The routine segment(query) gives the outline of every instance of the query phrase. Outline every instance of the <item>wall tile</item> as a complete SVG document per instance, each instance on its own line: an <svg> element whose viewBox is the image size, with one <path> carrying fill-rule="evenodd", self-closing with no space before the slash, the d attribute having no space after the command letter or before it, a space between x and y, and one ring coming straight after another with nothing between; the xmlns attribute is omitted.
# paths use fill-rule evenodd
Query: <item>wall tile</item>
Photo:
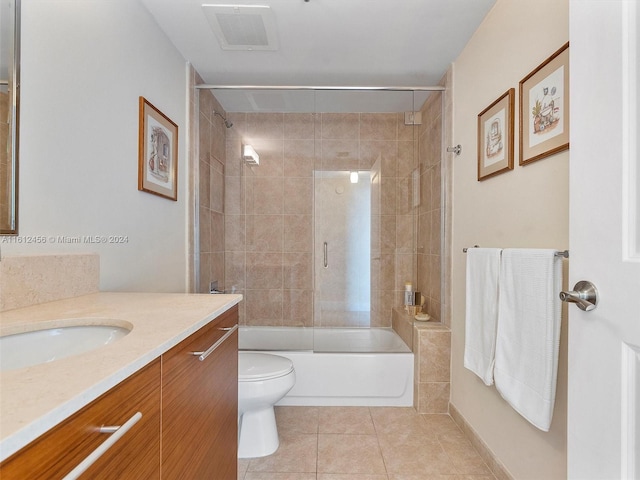
<svg viewBox="0 0 640 480"><path fill-rule="evenodd" d="M283 215L246 215L246 250L252 252L282 252L283 248Z"/></svg>
<svg viewBox="0 0 640 480"><path fill-rule="evenodd" d="M284 203L282 211L286 214L312 214L313 210L313 178L285 178L283 188L284 189L283 198Z"/></svg>
<svg viewBox="0 0 640 480"><path fill-rule="evenodd" d="M315 131L315 114L311 113L285 113L283 117L283 133L285 139L314 139Z"/></svg>
<svg viewBox="0 0 640 480"><path fill-rule="evenodd" d="M100 274L100 260L98 254L62 254L56 255L22 256L3 256L0 265L0 311L8 310L97 292L99 288Z"/></svg>
<svg viewBox="0 0 640 480"><path fill-rule="evenodd" d="M220 213L224 213L224 178L223 165L216 160L212 161L212 166L210 174L210 200L209 204L211 209ZM207 194L203 191L203 195Z"/></svg>
<svg viewBox="0 0 640 480"><path fill-rule="evenodd" d="M211 222L210 209L202 207L199 210L199 232L200 252L211 252Z"/></svg>
<svg viewBox="0 0 640 480"><path fill-rule="evenodd" d="M220 285L226 290L232 290L243 291L245 287L245 279L246 269L245 252L234 252L226 250L225 255L225 281L223 285Z"/></svg>
<svg viewBox="0 0 640 480"><path fill-rule="evenodd" d="M225 251L232 252L244 252L245 248L245 222L244 224L245 217L241 215L225 215Z"/></svg>
<svg viewBox="0 0 640 480"><path fill-rule="evenodd" d="M210 167L209 163L203 160L199 160L199 190L198 194L199 198L199 205L204 207L209 208L210 204Z"/></svg>
<svg viewBox="0 0 640 480"><path fill-rule="evenodd" d="M388 140L397 140L397 114L393 113L362 113L360 116L360 138L363 140L381 139Z"/></svg>
<svg viewBox="0 0 640 480"><path fill-rule="evenodd" d="M246 135L250 137L284 140L284 114L280 113L246 113Z"/></svg>
<svg viewBox="0 0 640 480"><path fill-rule="evenodd" d="M283 179L280 177L254 177L246 179L247 183L247 210L255 214L283 214Z"/></svg>
<svg viewBox="0 0 640 480"><path fill-rule="evenodd" d="M313 288L312 267L312 260L313 258L311 253L284 253L282 257L283 265L283 287L289 289L302 289L309 290Z"/></svg>
<svg viewBox="0 0 640 480"><path fill-rule="evenodd" d="M246 289L282 289L283 285L283 258L282 253L246 253Z"/></svg>
<svg viewBox="0 0 640 480"><path fill-rule="evenodd" d="M321 170L357 170L359 166L359 144L357 138L327 139L322 141L321 162Z"/></svg>
<svg viewBox="0 0 640 480"><path fill-rule="evenodd" d="M417 409L419 413L448 413L448 407L450 395L450 384L447 382L428 382L428 383L419 383L419 401Z"/></svg>
<svg viewBox="0 0 640 480"><path fill-rule="evenodd" d="M226 175L224 180L225 184L224 189L224 214L244 214L244 197L242 193L242 185L244 180L243 177L237 176L230 176Z"/></svg>
<svg viewBox="0 0 640 480"><path fill-rule="evenodd" d="M246 299L246 325L258 325L283 326L283 291L280 289L248 289L245 291Z"/></svg>
<svg viewBox="0 0 640 480"><path fill-rule="evenodd" d="M322 130L321 139L351 139L359 137L359 114L355 113L323 113L321 116L321 128Z"/></svg>
<svg viewBox="0 0 640 480"><path fill-rule="evenodd" d="M285 177L309 177L313 176L313 172L316 154L315 149L315 143L313 139L308 140L290 139L284 140L284 163L283 165Z"/></svg>
<svg viewBox="0 0 640 480"><path fill-rule="evenodd" d="M418 378L419 382L450 382L450 361L451 335L449 331L429 331L419 330L419 374Z"/></svg>
<svg viewBox="0 0 640 480"><path fill-rule="evenodd" d="M283 291L283 324L286 326L300 326L309 327L313 326L313 292L309 289L305 290L297 289L285 289Z"/></svg>
<svg viewBox="0 0 640 480"><path fill-rule="evenodd" d="M387 175L396 176L396 166L398 151L398 143L394 140L382 140L378 139L366 140L361 139L359 145L360 156L359 167L365 170L370 169L379 158L384 160L383 172Z"/></svg>
<svg viewBox="0 0 640 480"><path fill-rule="evenodd" d="M313 248L313 219L312 215L284 215L283 220L284 229L283 248L283 252L312 252Z"/></svg>

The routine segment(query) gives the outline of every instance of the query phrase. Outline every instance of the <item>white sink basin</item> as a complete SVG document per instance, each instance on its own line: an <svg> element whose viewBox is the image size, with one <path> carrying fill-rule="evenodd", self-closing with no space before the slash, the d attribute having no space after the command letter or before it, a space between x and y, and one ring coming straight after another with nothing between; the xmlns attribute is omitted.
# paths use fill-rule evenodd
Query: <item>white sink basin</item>
<svg viewBox="0 0 640 480"><path fill-rule="evenodd" d="M0 337L0 370L4 371L17 369L49 362L90 351L112 343L127 335L132 330L132 325L122 326L103 324L93 324L87 325L77 324L46 328L25 332L6 335ZM117 322L124 325L129 322Z"/></svg>

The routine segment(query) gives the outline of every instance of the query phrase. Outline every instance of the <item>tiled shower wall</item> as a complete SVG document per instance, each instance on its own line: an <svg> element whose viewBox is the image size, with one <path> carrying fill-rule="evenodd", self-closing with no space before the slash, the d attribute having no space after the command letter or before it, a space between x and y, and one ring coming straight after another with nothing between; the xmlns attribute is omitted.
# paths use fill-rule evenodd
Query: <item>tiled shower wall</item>
<svg viewBox="0 0 640 480"><path fill-rule="evenodd" d="M214 110L224 115L224 111L210 91L206 90L199 90L199 100L198 173L198 199L199 245L198 249L199 259L199 293L208 293L211 281L218 280L219 289L223 288L225 282L224 271L225 254L224 249L224 237L225 209L224 200L225 184L226 142L227 130L221 117L214 115Z"/></svg>
<svg viewBox="0 0 640 480"><path fill-rule="evenodd" d="M375 301L372 307L371 326L391 326L391 307L401 304L404 282L416 279L413 241L416 224L412 197L412 173L417 166L417 128L404 125L404 113L380 113L312 114L235 113L228 116L235 126L226 132L225 203L225 289L239 291L245 295L240 323L252 325L313 326L313 216L314 212L313 183L313 170L368 170L379 159L381 167L380 242L379 272L372 274L372 297ZM260 165L253 167L242 164L241 155L242 142L253 144L260 156Z"/></svg>
<svg viewBox="0 0 640 480"><path fill-rule="evenodd" d="M441 219L443 210L442 206L441 169L442 145L442 92L433 92L422 107L422 125L420 126L419 141L420 188L421 198L418 215L417 259L418 269L417 289L426 297L425 311L436 321L444 321L441 317L442 239Z"/></svg>

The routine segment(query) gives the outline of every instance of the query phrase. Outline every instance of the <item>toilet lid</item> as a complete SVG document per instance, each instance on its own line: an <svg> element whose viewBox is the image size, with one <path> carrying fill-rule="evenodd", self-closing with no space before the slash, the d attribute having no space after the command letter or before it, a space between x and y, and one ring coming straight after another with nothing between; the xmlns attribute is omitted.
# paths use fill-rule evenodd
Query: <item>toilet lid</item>
<svg viewBox="0 0 640 480"><path fill-rule="evenodd" d="M242 352L239 352L238 363L238 375L239 381L247 381L266 380L283 376L293 371L293 364L291 360L281 356L269 354Z"/></svg>

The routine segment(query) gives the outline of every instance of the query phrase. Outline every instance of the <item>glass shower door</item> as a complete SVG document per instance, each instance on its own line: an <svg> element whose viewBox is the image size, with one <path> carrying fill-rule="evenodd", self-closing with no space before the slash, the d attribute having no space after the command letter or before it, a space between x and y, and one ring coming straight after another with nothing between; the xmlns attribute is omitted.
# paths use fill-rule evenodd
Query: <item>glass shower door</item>
<svg viewBox="0 0 640 480"><path fill-rule="evenodd" d="M391 327L391 309L401 304L401 293L405 281L415 281L416 271L415 253L416 195L411 174L417 169L417 129L413 114L420 110L415 92L404 90L365 90L319 90L315 91L316 157L314 172L314 327L335 327L352 328ZM344 108L348 96L350 111ZM322 350L315 341L315 350Z"/></svg>
<svg viewBox="0 0 640 480"><path fill-rule="evenodd" d="M315 325L323 327L368 327L370 323L371 297L371 275L370 271L371 253L371 199L370 176L368 171L327 170L315 172L316 223L315 247L316 297L315 307L316 317Z"/></svg>

